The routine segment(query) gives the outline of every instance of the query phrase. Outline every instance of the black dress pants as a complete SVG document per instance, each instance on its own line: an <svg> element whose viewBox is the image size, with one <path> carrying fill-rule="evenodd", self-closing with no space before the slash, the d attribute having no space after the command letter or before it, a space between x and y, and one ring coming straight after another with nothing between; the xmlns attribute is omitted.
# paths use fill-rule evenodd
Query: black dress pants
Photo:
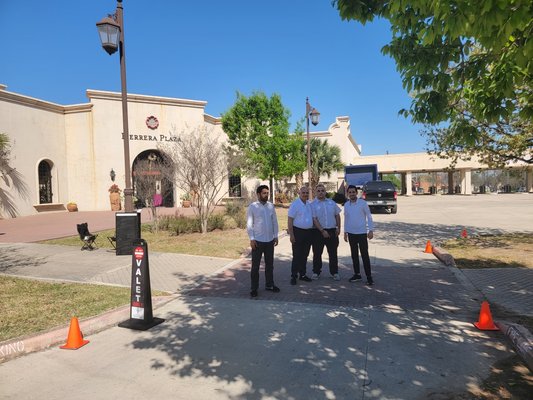
<svg viewBox="0 0 533 400"><path fill-rule="evenodd" d="M259 272L261 259L264 253L265 263L265 275L266 287L272 287L274 284L273 275L274 241L268 242L262 242L256 241L257 246L255 250L252 250L251 284L251 290L258 290L259 284Z"/></svg>
<svg viewBox="0 0 533 400"><path fill-rule="evenodd" d="M295 239L295 243L292 244L292 248L293 256L291 267L291 276L296 278L299 274L300 277L306 275L306 269L307 259L312 245L313 237L313 229L304 229L293 227L293 231Z"/></svg>
<svg viewBox="0 0 533 400"><path fill-rule="evenodd" d="M371 268L369 255L368 250L368 243L367 234L354 234L348 233L348 237L350 246L354 272L355 274L360 275L359 252L360 251L365 273L367 279L371 279Z"/></svg>
<svg viewBox="0 0 533 400"><path fill-rule="evenodd" d="M338 273L338 257L337 250L339 243L339 239L336 233L336 227L331 229L326 229L326 230L330 237L325 239L321 232L317 229L314 230L314 238L312 247L313 251L313 273L320 274L322 269L322 257L324 246L327 248L329 259L329 270L331 275L334 275Z"/></svg>

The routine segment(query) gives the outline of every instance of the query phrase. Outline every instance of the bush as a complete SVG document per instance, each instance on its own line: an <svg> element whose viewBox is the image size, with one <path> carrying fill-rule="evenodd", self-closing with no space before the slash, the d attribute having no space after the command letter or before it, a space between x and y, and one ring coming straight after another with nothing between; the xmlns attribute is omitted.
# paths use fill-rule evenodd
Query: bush
<svg viewBox="0 0 533 400"><path fill-rule="evenodd" d="M190 233L201 232L201 226L200 219L196 217L186 217L182 215L175 216L164 216L160 218L159 225L160 229L170 232L175 235ZM218 214L214 214L208 220L207 231L209 232L217 229L224 230L226 224L224 215Z"/></svg>
<svg viewBox="0 0 533 400"><path fill-rule="evenodd" d="M281 193L276 193L275 200L276 204L287 204L291 203L294 199L294 196L286 192L279 192Z"/></svg>
<svg viewBox="0 0 533 400"><path fill-rule="evenodd" d="M160 229L171 232L173 234L178 235L186 233L201 232L201 227L200 222L198 218L189 218L182 215L178 215L176 216L165 216L161 217L159 225Z"/></svg>
<svg viewBox="0 0 533 400"><path fill-rule="evenodd" d="M214 214L209 217L207 227L208 232L217 229L223 230L224 228L224 215L218 214ZM198 222L199 224L199 219Z"/></svg>
<svg viewBox="0 0 533 400"><path fill-rule="evenodd" d="M247 219L246 216L246 209L243 202L239 201L231 201L226 203L226 215L232 218L235 222L237 227L242 229L246 228Z"/></svg>
<svg viewBox="0 0 533 400"><path fill-rule="evenodd" d="M237 228L238 227L237 223L234 218L228 215L224 215L224 230L233 229Z"/></svg>

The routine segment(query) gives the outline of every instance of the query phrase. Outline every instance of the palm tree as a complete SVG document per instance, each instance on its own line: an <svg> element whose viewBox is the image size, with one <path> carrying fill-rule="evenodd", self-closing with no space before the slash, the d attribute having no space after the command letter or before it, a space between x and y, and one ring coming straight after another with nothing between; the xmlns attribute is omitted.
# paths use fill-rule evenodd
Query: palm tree
<svg viewBox="0 0 533 400"><path fill-rule="evenodd" d="M311 180L310 185L313 190L319 182L322 175L325 175L329 178L334 171L343 171L344 165L341 160L341 149L336 145L330 145L327 141L323 141L313 137L310 144L311 164Z"/></svg>
<svg viewBox="0 0 533 400"><path fill-rule="evenodd" d="M10 141L8 135L4 133L0 133L0 175L1 179L0 184L0 210L12 217L16 217L18 211L14 199L11 194L6 188L12 187L20 194L23 199L29 198L29 192L27 186L23 180L21 174L9 165L10 145Z"/></svg>

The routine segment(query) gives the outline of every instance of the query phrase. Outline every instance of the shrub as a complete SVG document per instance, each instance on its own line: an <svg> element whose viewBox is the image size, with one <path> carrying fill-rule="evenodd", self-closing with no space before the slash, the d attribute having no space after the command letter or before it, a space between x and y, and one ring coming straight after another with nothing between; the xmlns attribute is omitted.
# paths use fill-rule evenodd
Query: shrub
<svg viewBox="0 0 533 400"><path fill-rule="evenodd" d="M161 217L159 224L160 229L171 232L173 234L178 235L186 233L200 232L201 231L199 219L195 218L189 218L182 215L178 215L176 216L165 216Z"/></svg>
<svg viewBox="0 0 533 400"><path fill-rule="evenodd" d="M224 229L226 230L230 229L234 229L238 227L237 223L234 218L228 215L224 215Z"/></svg>
<svg viewBox="0 0 533 400"><path fill-rule="evenodd" d="M237 227L242 229L246 228L246 209L244 203L241 201L231 201L226 204L226 215L232 218L235 222Z"/></svg>
<svg viewBox="0 0 533 400"><path fill-rule="evenodd" d="M207 230L210 231L217 229L223 230L224 228L224 215L218 214L214 214L209 217L208 221Z"/></svg>

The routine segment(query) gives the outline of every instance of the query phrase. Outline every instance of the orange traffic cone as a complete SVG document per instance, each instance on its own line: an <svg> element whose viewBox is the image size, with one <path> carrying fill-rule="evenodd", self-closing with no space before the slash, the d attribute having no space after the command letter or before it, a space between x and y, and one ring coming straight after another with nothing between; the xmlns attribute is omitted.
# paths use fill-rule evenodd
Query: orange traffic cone
<svg viewBox="0 0 533 400"><path fill-rule="evenodd" d="M461 233L461 238L466 238L468 237L466 229L463 229Z"/></svg>
<svg viewBox="0 0 533 400"><path fill-rule="evenodd" d="M487 301L483 301L482 303L478 322L474 323L474 326L480 330L500 330L494 323L491 315L489 303Z"/></svg>
<svg viewBox="0 0 533 400"><path fill-rule="evenodd" d="M79 325L78 320L75 316L71 319L67 342L64 346L60 346L61 349L67 349L76 350L90 342L88 340L84 340Z"/></svg>
<svg viewBox="0 0 533 400"><path fill-rule="evenodd" d="M430 240L428 240L426 246L424 253L433 253L432 245L431 244Z"/></svg>

